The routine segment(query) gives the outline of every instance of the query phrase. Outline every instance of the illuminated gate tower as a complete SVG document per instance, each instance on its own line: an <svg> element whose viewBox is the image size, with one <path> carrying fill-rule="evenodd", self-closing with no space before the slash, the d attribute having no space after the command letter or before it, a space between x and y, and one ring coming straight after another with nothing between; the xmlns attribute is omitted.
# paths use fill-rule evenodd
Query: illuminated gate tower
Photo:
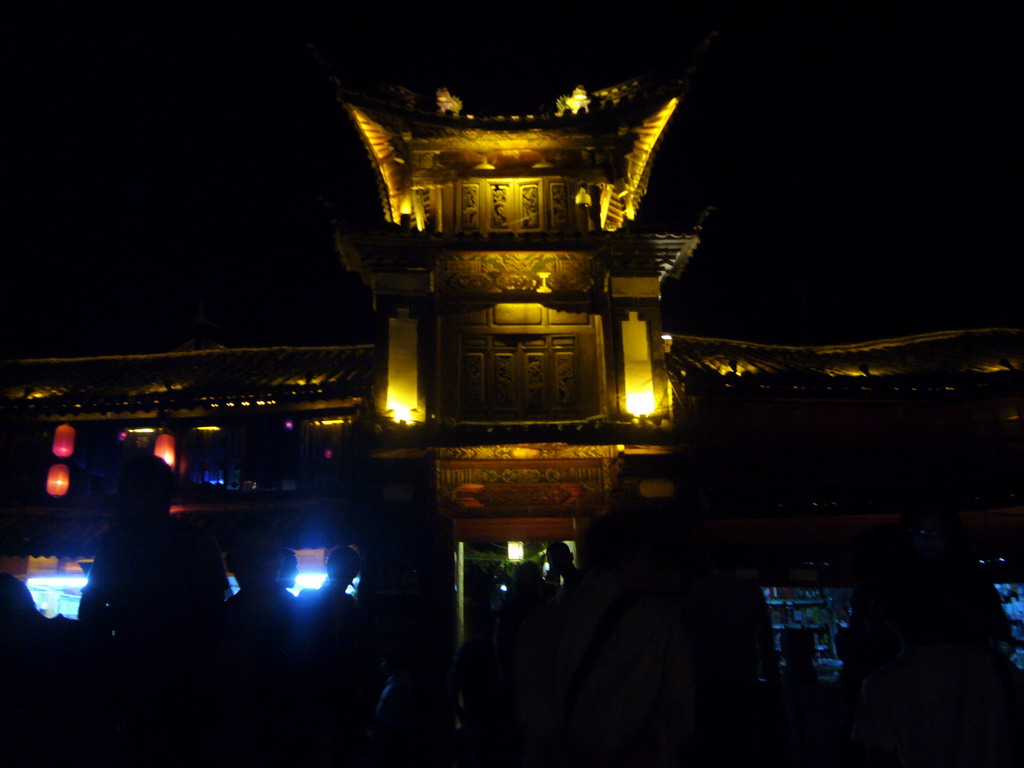
<svg viewBox="0 0 1024 768"><path fill-rule="evenodd" d="M677 493L676 484L663 478L679 437L665 372L660 309L660 281L680 274L698 242L697 234L641 235L627 231L645 193L655 151L687 88L686 78L634 81L588 93L581 87L559 99L552 114L484 118L463 114L459 100L441 88L428 106L399 88L399 98L377 99L337 85L337 96L358 130L376 170L387 228L357 232L337 224L337 242L342 261L372 288L378 320L376 398L379 426L373 453L382 463L383 502L409 503L416 493L395 487L403 460L417 462L439 520L450 521L454 542L571 539L584 521L622 504L642 503Z"/></svg>

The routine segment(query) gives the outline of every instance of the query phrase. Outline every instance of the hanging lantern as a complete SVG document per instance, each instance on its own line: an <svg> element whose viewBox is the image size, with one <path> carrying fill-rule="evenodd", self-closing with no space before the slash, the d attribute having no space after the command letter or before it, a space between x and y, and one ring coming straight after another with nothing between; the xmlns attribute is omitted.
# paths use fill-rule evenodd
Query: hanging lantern
<svg viewBox="0 0 1024 768"><path fill-rule="evenodd" d="M47 475L46 488L47 492L54 497L62 497L67 493L70 483L70 472L67 465L58 463L51 466Z"/></svg>
<svg viewBox="0 0 1024 768"><path fill-rule="evenodd" d="M154 454L173 468L175 460L175 440L173 435L167 433L163 433L158 436L155 442L154 449Z"/></svg>
<svg viewBox="0 0 1024 768"><path fill-rule="evenodd" d="M62 458L70 457L74 453L75 429L68 424L62 424L56 428L52 445L52 451L55 456Z"/></svg>

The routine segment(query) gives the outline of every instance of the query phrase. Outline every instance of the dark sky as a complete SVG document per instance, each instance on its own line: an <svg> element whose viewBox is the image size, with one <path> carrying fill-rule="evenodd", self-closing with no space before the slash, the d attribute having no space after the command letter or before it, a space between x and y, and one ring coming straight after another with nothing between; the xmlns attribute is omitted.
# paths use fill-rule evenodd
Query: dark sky
<svg viewBox="0 0 1024 768"><path fill-rule="evenodd" d="M296 4L287 15L254 17L248 5L226 3L200 13L153 1L68 16L66 10L33 4L9 25L5 57L6 228L2 358L168 351L187 339L200 302L237 345L342 344L366 340L371 299L355 275L344 273L332 248L327 198L341 207L352 224L382 218L370 162L306 44L314 42L349 83L395 82L426 94L447 85L474 114L535 112L578 83L597 89L650 69L679 68L710 29L720 32L699 65L691 94L666 135L637 224L645 230L682 231L706 205L716 206L688 272L665 290L666 328L677 332L785 343L842 342L953 328L1024 325L1018 277L1022 119L1019 20L981 9L817 15L791 5L757 17L681 5L679 20L644 14L645 4L622 4L614 17L589 7L553 14L541 4L404 15L391 5L349 13L345 3Z"/></svg>

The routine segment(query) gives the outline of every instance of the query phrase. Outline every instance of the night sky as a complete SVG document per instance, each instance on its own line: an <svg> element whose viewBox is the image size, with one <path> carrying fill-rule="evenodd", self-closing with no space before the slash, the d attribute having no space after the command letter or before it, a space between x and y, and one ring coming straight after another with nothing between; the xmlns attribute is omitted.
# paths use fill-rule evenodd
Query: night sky
<svg viewBox="0 0 1024 768"><path fill-rule="evenodd" d="M1 358L165 352L187 340L200 303L234 346L349 344L368 340L370 296L355 275L344 272L332 248L328 199L355 225L382 220L375 182L365 151L335 98L327 73L306 47L313 42L348 84L392 82L426 94L446 85L474 115L545 112L577 83L599 89L648 70L679 70L708 31L719 33L698 66L693 89L665 136L636 226L645 231L682 231L710 204L701 247L682 279L665 287L665 326L674 332L782 343L833 343L956 328L1024 325L1020 281L1022 57L1018 20L980 9L813 14L792 7L754 16L682 6L677 20L644 13L645 4L619 4L618 16L593 5L553 14L540 3L407 15L383 3L354 13L343 3L296 4L287 15L254 17L249 6L224 3L198 14L173 3L124 3L72 14L40 2L15 15L4 50L6 233Z"/></svg>

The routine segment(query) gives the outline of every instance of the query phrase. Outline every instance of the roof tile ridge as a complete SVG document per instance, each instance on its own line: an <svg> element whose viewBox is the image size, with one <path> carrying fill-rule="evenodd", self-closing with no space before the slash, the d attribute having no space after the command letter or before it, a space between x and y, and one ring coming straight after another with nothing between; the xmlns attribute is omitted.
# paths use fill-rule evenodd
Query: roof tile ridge
<svg viewBox="0 0 1024 768"><path fill-rule="evenodd" d="M278 345L266 347L253 346L195 350L189 350L149 353L112 354L89 356L28 358L19 358L0 360L0 365L15 364L66 363L120 360L166 359L221 355L240 352L308 351L335 351L345 349L373 349L375 345L370 343L346 345L315 345L311 346L291 345Z"/></svg>
<svg viewBox="0 0 1024 768"><path fill-rule="evenodd" d="M674 339L688 340L693 342L726 343L752 348L784 350L812 351L823 353L858 351L889 347L902 346L913 343L970 336L978 336L997 333L1008 333L1016 335L1024 335L1024 330L1004 327L991 327L987 328L937 331L838 344L809 345L774 344L722 337L700 336L667 332Z"/></svg>

